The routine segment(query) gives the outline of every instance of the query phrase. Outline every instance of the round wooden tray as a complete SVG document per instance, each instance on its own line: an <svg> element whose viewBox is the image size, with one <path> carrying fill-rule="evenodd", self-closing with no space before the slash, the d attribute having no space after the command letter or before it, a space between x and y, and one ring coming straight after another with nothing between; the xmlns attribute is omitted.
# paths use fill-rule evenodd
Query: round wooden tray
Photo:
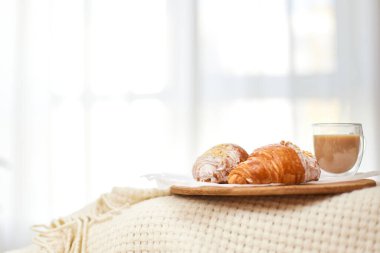
<svg viewBox="0 0 380 253"><path fill-rule="evenodd" d="M360 179L360 180L340 182L313 184L270 186L254 186L250 187L244 186L223 187L215 186L185 186L175 185L171 186L170 190L172 194L185 195L200 195L223 196L260 196L283 195L300 195L327 194L331 194L349 192L355 190L376 186L376 182L374 180L366 179Z"/></svg>

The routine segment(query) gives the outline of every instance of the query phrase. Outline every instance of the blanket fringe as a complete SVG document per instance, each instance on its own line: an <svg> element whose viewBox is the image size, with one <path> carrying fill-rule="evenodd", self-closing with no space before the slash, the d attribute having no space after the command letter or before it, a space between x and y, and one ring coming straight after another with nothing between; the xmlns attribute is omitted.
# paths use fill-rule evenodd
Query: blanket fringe
<svg viewBox="0 0 380 253"><path fill-rule="evenodd" d="M121 212L125 208L142 201L153 198L170 195L168 189L141 189L117 187L113 189L111 193L102 194L96 202L71 215L66 217L53 220L49 226L43 224L35 225L31 229L37 233L32 242L49 253L70 253L87 252L87 245L86 245L89 229L94 223L103 222L110 219Z"/></svg>

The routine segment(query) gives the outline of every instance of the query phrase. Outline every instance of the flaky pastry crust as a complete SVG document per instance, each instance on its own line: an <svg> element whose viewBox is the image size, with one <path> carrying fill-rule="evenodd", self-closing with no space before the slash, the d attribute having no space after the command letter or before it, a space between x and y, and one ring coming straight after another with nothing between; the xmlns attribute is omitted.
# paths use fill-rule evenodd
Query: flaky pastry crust
<svg viewBox="0 0 380 253"><path fill-rule="evenodd" d="M273 183L296 184L302 183L313 180L318 180L320 175L320 168L316 160L311 153L301 150L295 145L289 142L282 141L280 144L274 144L265 146L257 149L250 155L246 161L242 162L229 173L228 180L228 184L266 184Z"/></svg>
<svg viewBox="0 0 380 253"><path fill-rule="evenodd" d="M233 144L222 144L215 146L207 151L198 158L194 164L192 172L194 178L198 181L204 182L221 183L227 183L227 179L229 174L232 169L236 167L239 163L246 160L248 156L248 154L244 149L237 145Z"/></svg>

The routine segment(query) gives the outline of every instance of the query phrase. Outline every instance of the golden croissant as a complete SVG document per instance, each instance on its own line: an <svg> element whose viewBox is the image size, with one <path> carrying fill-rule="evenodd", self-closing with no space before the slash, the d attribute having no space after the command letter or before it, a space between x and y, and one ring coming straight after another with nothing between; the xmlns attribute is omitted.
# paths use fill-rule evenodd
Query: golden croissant
<svg viewBox="0 0 380 253"><path fill-rule="evenodd" d="M228 184L265 184L274 183L297 184L319 179L321 170L316 160L311 153L301 150L295 145L289 142L282 141L280 144L274 144L265 146L257 149L249 156L247 160L238 164L230 173L228 177Z"/></svg>

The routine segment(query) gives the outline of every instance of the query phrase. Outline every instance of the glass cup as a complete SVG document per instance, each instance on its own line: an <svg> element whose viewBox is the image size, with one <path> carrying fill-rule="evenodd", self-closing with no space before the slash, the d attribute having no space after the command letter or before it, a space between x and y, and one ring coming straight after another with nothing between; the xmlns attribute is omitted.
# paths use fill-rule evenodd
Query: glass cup
<svg viewBox="0 0 380 253"><path fill-rule="evenodd" d="M355 175L359 168L362 158L364 150L364 139L362 125L357 123L317 123L312 125L313 127L313 139L315 156L321 168L328 176Z"/></svg>

